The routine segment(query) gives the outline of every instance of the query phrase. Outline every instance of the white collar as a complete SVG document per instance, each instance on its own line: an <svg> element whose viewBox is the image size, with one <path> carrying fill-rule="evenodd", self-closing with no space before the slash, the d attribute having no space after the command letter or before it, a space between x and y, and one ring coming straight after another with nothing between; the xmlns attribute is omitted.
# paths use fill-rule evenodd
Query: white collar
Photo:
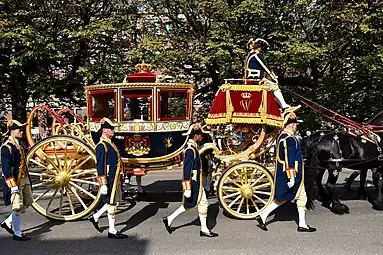
<svg viewBox="0 0 383 255"><path fill-rule="evenodd" d="M14 138L10 136L9 139L11 141L12 143L12 141L18 145L19 145L19 139L15 138Z"/></svg>
<svg viewBox="0 0 383 255"><path fill-rule="evenodd" d="M192 139L189 139L188 142L189 143L195 147L196 148L198 148L198 146L196 142Z"/></svg>
<svg viewBox="0 0 383 255"><path fill-rule="evenodd" d="M285 129L281 132L284 133L294 136L294 132L292 132L292 131L288 129Z"/></svg>

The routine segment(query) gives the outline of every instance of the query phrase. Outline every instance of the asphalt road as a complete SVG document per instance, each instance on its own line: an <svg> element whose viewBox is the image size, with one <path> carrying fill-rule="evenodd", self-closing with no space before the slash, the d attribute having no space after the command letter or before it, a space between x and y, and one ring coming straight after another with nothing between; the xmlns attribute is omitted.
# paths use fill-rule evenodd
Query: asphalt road
<svg viewBox="0 0 383 255"><path fill-rule="evenodd" d="M350 209L350 214L341 216L333 214L316 201L316 210L307 212L307 223L319 230L314 233L298 233L296 229L296 210L294 206L288 204L276 210L275 214L269 217L269 232L264 232L258 228L255 221L230 219L224 215L215 198L209 200L208 226L221 235L217 238L199 238L198 213L194 211L185 213L174 221L173 226L177 228L173 234L169 235L162 224L162 217L170 214L179 206L181 196L179 179L181 175L179 170L163 172L152 172L143 178L143 183L149 195L141 199L128 198L116 217L117 229L121 230L130 237L123 240L110 240L106 238L108 221L105 216L100 219L100 224L104 231L100 235L87 220L63 223L48 220L30 208L22 219L22 227L25 233L33 239L28 242L15 242L7 232L0 228L0 254L117 254L162 254L166 255L187 254L217 254L221 255L228 254L345 254L383 254L383 212L374 211L368 201L356 200L357 194L343 192L342 187L338 189L340 196ZM8 208L0 206L0 218L4 218L9 214ZM339 182L343 182L351 172L346 170L340 175Z"/></svg>

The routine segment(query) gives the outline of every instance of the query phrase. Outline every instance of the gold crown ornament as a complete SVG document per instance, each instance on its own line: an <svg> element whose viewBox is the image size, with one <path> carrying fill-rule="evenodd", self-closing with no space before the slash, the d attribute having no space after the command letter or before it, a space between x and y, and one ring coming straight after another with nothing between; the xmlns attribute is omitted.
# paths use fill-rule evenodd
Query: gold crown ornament
<svg viewBox="0 0 383 255"><path fill-rule="evenodd" d="M251 98L252 94L248 92L243 92L245 93L241 93L241 97L245 99L247 99Z"/></svg>
<svg viewBox="0 0 383 255"><path fill-rule="evenodd" d="M143 62L141 64L137 64L135 67L137 71L137 72L142 73L149 73L150 69L151 69L151 65L149 64L147 64Z"/></svg>

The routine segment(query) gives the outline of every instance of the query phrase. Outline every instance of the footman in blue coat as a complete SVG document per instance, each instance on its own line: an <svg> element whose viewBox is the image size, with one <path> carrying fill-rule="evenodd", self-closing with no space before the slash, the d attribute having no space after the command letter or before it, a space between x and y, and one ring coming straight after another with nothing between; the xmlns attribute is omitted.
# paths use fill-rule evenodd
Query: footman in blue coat
<svg viewBox="0 0 383 255"><path fill-rule="evenodd" d="M208 201L204 190L202 186L202 162L199 154L197 142L201 141L203 137L203 132L198 124L194 124L189 129L188 134L190 139L187 144L187 148L184 151L183 179L182 182L183 194L182 205L171 215L163 218L163 222L167 231L171 234L172 232L171 225L174 219L179 215L189 209L191 209L197 206L198 207L199 217L201 224L200 237L215 237L219 235L210 231L207 227L207 219Z"/></svg>
<svg viewBox="0 0 383 255"><path fill-rule="evenodd" d="M96 154L98 178L98 182L100 186L100 190L105 204L99 211L87 218L94 226L97 230L101 232L101 230L98 225L98 220L104 212L108 212L109 229L108 234L108 238L115 238L119 239L128 237L115 229L115 216L118 206L122 199L122 191L120 179L121 167L121 160L119 152L117 148L111 139L114 135L114 130L115 126L113 122L107 118L104 118L100 121L102 134L99 142L96 146Z"/></svg>
<svg viewBox="0 0 383 255"><path fill-rule="evenodd" d="M24 235L21 230L21 216L25 211L26 208L30 206L34 202L33 197L30 178L26 161L26 155L25 150L19 140L23 137L23 127L27 124L22 124L16 120L8 120L7 124L9 136L8 140L1 146L1 163L3 176L6 184L3 188L3 197L5 206L11 205L12 209L12 214L7 219L0 223L3 228L13 235L13 240L20 241L26 241L31 239Z"/></svg>
<svg viewBox="0 0 383 255"><path fill-rule="evenodd" d="M277 143L277 149L275 181L275 201L265 209L263 213L256 218L260 228L266 231L268 230L265 223L267 218L270 213L285 202L288 201L296 202L299 218L298 232L313 232L317 230L311 227L306 224L305 217L307 198L304 185L304 171L302 154L300 142L295 135L298 125L298 121L294 112L290 111L285 113L284 118L285 127L284 129L278 138Z"/></svg>

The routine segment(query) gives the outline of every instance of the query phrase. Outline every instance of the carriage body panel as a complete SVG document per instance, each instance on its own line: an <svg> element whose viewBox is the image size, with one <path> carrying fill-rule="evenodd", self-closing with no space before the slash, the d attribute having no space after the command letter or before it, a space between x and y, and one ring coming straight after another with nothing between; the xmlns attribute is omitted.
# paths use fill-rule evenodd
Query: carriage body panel
<svg viewBox="0 0 383 255"><path fill-rule="evenodd" d="M123 83L89 85L84 87L87 101L88 117L87 124L94 143L98 142L100 134L98 132L100 125L99 121L105 117L110 118L117 125L113 140L119 149L123 161L130 168L140 167L160 169L179 163L175 158L179 156L186 145L187 136L183 135L188 130L191 123L194 91L194 84L178 83L169 83L159 82L158 77L149 71L146 64L137 65L138 73L127 75Z"/></svg>

